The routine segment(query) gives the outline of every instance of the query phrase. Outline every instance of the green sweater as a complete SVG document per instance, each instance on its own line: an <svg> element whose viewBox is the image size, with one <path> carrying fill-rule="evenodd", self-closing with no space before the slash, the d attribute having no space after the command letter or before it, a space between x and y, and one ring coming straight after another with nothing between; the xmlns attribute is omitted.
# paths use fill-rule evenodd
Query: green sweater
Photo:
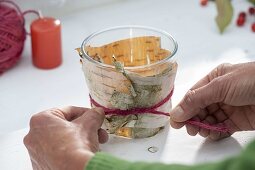
<svg viewBox="0 0 255 170"><path fill-rule="evenodd" d="M208 163L196 165L188 166L189 165L168 164L158 163L136 162L130 162L123 160L117 158L112 156L105 153L97 153L89 162L86 169L84 170L255 170L255 141L253 141L240 155L220 162L214 163Z"/></svg>

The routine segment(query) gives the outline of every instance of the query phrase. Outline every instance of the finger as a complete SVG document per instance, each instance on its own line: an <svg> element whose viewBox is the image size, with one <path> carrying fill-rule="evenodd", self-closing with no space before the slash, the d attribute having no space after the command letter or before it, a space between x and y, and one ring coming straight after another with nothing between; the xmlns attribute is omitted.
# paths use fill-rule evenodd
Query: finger
<svg viewBox="0 0 255 170"><path fill-rule="evenodd" d="M214 131L211 130L209 136L208 136L210 139L215 141L220 139L221 133L222 132Z"/></svg>
<svg viewBox="0 0 255 170"><path fill-rule="evenodd" d="M212 114L220 109L218 104L214 103L216 104L209 105L206 109L210 115L211 114Z"/></svg>
<svg viewBox="0 0 255 170"><path fill-rule="evenodd" d="M209 136L210 132L208 129L201 128L199 132L199 135L205 138Z"/></svg>
<svg viewBox="0 0 255 170"><path fill-rule="evenodd" d="M208 137L210 139L215 141L226 137L230 135L230 134L217 131L204 129L201 129L199 133L200 135L204 137ZM213 115L211 115L207 117L206 118L203 122L204 123L210 124L211 125L215 124L220 123Z"/></svg>
<svg viewBox="0 0 255 170"><path fill-rule="evenodd" d="M171 119L170 118L170 123L171 127L175 128L173 129L179 129L181 128L186 124L181 122L176 122Z"/></svg>
<svg viewBox="0 0 255 170"><path fill-rule="evenodd" d="M98 131L98 137L99 143L103 144L107 142L109 138L108 134L105 130L100 128Z"/></svg>
<svg viewBox="0 0 255 170"><path fill-rule="evenodd" d="M198 116L201 121L203 121L206 117L207 115L208 117L208 113L206 109L201 109L197 116Z"/></svg>
<svg viewBox="0 0 255 170"><path fill-rule="evenodd" d="M202 111L199 115L198 113L198 116L200 119L202 123L208 123L206 120L206 118L209 114L207 110L208 109L202 109ZM200 128L199 133L199 135L206 138L209 134L211 132L209 130L202 128Z"/></svg>
<svg viewBox="0 0 255 170"><path fill-rule="evenodd" d="M224 63L222 64L221 64L215 68L208 74L196 83L191 89L192 90L196 89L200 87L202 87L209 83L210 82L214 79L225 74L230 71L234 68L234 65L233 65L229 63Z"/></svg>
<svg viewBox="0 0 255 170"><path fill-rule="evenodd" d="M228 119L228 118L224 112L222 112L224 111L220 109L218 110L212 114L217 120L218 123L224 122L224 121Z"/></svg>
<svg viewBox="0 0 255 170"><path fill-rule="evenodd" d="M194 120L195 119L202 121L206 118L207 115L208 117L208 113L205 109L201 109L197 115L197 116L199 119L195 118L191 118ZM177 122L173 120L170 118L170 123L171 127L176 128L174 129L179 129L183 127L186 123L182 122Z"/></svg>
<svg viewBox="0 0 255 170"><path fill-rule="evenodd" d="M65 107L58 109L63 112L62 113L66 120L71 121L79 117L85 113L85 112L89 110L89 108L79 107L72 106L69 106Z"/></svg>
<svg viewBox="0 0 255 170"><path fill-rule="evenodd" d="M28 134L23 138L23 142L26 147L31 145L31 139L30 134Z"/></svg>
<svg viewBox="0 0 255 170"><path fill-rule="evenodd" d="M74 120L73 122L80 124L82 124L85 129L88 129L93 133L97 132L101 127L103 123L105 116L104 112L102 108L93 108L88 110L80 117Z"/></svg>
<svg viewBox="0 0 255 170"><path fill-rule="evenodd" d="M42 169L38 164L37 162L32 160L33 159L29 159L31 160L32 168L35 170L41 170Z"/></svg>
<svg viewBox="0 0 255 170"><path fill-rule="evenodd" d="M208 124L215 124L217 122L215 118L212 116L210 115L206 117L204 121L202 121L203 123ZM209 136L211 131L207 129L203 128L200 128L199 135L203 137L208 137Z"/></svg>
<svg viewBox="0 0 255 170"><path fill-rule="evenodd" d="M200 80L193 86L192 87L190 90L194 90L198 88L202 87L208 84L210 81L209 75L207 75Z"/></svg>
<svg viewBox="0 0 255 170"><path fill-rule="evenodd" d="M171 118L175 121L178 122L183 122L188 120L200 113L202 109L214 103L221 102L223 99L225 92L224 93L224 88L222 85L224 82L223 78L220 77L215 79L208 84L204 86L194 90L189 90L182 100L177 106L177 107L173 109L170 113Z"/></svg>
<svg viewBox="0 0 255 170"><path fill-rule="evenodd" d="M200 129L198 126L195 126L190 124L186 124L187 133L192 136L196 136ZM195 121L199 121L201 120L197 117L194 117L193 120Z"/></svg>
<svg viewBox="0 0 255 170"><path fill-rule="evenodd" d="M221 133L219 139L223 139L228 137L232 135L233 134L227 133Z"/></svg>
<svg viewBox="0 0 255 170"><path fill-rule="evenodd" d="M210 132L210 130L204 128L200 128L199 135L205 138L209 136ZM204 123L209 123L206 121L201 121Z"/></svg>
<svg viewBox="0 0 255 170"><path fill-rule="evenodd" d="M239 131L242 131L232 120L228 119L224 121L225 126L229 129L229 133L232 134Z"/></svg>

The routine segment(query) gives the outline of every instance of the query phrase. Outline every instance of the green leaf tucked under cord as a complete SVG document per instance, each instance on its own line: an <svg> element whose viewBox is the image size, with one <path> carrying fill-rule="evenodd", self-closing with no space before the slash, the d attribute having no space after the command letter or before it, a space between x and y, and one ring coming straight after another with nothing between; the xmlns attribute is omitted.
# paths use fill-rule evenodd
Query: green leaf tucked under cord
<svg viewBox="0 0 255 170"><path fill-rule="evenodd" d="M232 19L233 15L233 8L231 3L230 0L216 0L215 3L216 1L216 5L218 13L218 14L216 18L216 22L218 27L220 31L220 33L223 33L225 29L230 23Z"/></svg>
<svg viewBox="0 0 255 170"><path fill-rule="evenodd" d="M253 3L255 6L255 0L249 0L249 2Z"/></svg>

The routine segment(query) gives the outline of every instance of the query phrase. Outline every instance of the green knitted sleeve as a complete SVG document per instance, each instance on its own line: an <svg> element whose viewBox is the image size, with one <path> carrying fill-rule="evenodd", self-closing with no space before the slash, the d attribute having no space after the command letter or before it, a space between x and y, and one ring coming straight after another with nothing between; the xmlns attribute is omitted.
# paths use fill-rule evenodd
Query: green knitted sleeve
<svg viewBox="0 0 255 170"><path fill-rule="evenodd" d="M86 170L255 170L255 141L249 145L239 156L227 159L220 162L195 165L192 166L175 164L152 163L144 162L131 162L120 159L119 159L108 154L99 152L92 158L85 169Z"/></svg>

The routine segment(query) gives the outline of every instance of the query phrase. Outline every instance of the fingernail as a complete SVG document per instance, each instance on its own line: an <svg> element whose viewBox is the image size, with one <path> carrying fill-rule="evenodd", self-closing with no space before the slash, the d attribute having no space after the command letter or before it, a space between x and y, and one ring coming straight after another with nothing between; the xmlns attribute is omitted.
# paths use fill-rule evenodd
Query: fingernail
<svg viewBox="0 0 255 170"><path fill-rule="evenodd" d="M175 107L170 113L170 117L175 121L178 121L179 119L184 113L183 109L179 106Z"/></svg>
<svg viewBox="0 0 255 170"><path fill-rule="evenodd" d="M104 115L105 113L103 109L99 107L94 108L95 111L99 113Z"/></svg>

